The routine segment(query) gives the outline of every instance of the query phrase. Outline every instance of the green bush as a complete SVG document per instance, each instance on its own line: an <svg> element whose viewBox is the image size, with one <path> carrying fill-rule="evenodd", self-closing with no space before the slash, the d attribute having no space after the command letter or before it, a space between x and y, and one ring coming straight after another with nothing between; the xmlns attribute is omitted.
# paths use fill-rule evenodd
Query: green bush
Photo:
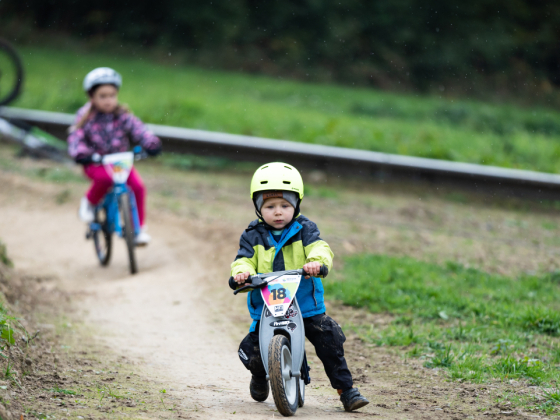
<svg viewBox="0 0 560 420"><path fill-rule="evenodd" d="M295 77L307 80L335 80L348 83L398 89L412 89L441 92L451 89L460 90L469 94L508 91L519 97L530 95L544 101L558 82L557 28L560 22L560 6L555 2L487 0L461 4L439 0L364 1L356 0L336 1L294 0L279 2L257 2L245 0L233 0L226 2L206 2L163 0L155 7L150 1L118 2L60 0L55 3L38 0L0 2L0 23L11 38L21 39L33 32L56 29L57 33L69 34L105 45L128 43L138 46L156 46L184 50L190 61L214 67Z"/></svg>

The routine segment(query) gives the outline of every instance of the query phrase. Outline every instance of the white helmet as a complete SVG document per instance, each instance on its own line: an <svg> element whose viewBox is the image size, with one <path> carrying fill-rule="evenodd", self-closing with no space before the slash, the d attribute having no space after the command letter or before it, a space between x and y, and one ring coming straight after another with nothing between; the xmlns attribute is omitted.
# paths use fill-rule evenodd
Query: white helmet
<svg viewBox="0 0 560 420"><path fill-rule="evenodd" d="M120 74L114 70L110 68L106 67L99 67L89 72L86 76L83 82L83 87L86 92L89 92L94 86L102 84L112 84L119 88L121 87L122 83L122 78Z"/></svg>

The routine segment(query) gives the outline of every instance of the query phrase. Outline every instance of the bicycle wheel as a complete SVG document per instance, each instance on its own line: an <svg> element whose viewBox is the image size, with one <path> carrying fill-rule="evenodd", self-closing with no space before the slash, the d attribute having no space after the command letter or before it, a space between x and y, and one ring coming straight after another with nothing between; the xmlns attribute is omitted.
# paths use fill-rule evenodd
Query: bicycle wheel
<svg viewBox="0 0 560 420"><path fill-rule="evenodd" d="M119 205L122 217L123 225L123 236L125 239L127 247L129 260L130 271L131 275L137 273L137 265L135 255L135 243L134 245L135 235L134 226L132 220L132 216L130 202L130 198L129 194L123 194L119 196Z"/></svg>
<svg viewBox="0 0 560 420"><path fill-rule="evenodd" d="M299 378L298 379L298 405L299 407L303 407L305 402L305 384L303 379Z"/></svg>
<svg viewBox="0 0 560 420"><path fill-rule="evenodd" d="M23 80L23 68L21 60L14 48L5 40L0 38L0 105L6 105L14 100L19 95Z"/></svg>
<svg viewBox="0 0 560 420"><path fill-rule="evenodd" d="M293 416L298 408L298 378L291 375L293 368L289 341L284 335L276 335L271 340L269 344L269 352L268 363L270 383L275 404L279 412L284 416Z"/></svg>
<svg viewBox="0 0 560 420"><path fill-rule="evenodd" d="M93 232L93 240L97 256L102 266L107 266L110 262L112 247L112 233L109 228L108 223L106 209L103 207L96 207L95 214L95 222L101 226L101 230L97 230Z"/></svg>

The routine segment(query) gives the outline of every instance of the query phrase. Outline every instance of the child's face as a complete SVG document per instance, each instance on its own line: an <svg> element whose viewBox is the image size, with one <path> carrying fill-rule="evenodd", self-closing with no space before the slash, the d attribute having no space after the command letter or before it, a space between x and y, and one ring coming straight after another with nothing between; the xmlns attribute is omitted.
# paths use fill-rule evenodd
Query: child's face
<svg viewBox="0 0 560 420"><path fill-rule="evenodd" d="M261 213L265 222L276 229L279 230L283 229L286 225L292 221L295 209L289 202L282 198L270 198L265 201L261 209Z"/></svg>
<svg viewBox="0 0 560 420"><path fill-rule="evenodd" d="M114 112L118 104L118 91L116 87L112 85L109 84L100 86L96 89L91 97L91 101L97 110L103 113L110 113Z"/></svg>

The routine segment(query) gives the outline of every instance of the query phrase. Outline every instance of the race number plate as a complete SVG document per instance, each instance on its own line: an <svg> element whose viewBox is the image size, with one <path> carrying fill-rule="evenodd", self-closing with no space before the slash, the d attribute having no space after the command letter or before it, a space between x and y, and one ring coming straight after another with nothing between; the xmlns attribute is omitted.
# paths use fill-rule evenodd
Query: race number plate
<svg viewBox="0 0 560 420"><path fill-rule="evenodd" d="M265 287L261 289L261 293L266 306L274 317L280 317L284 316L296 294L301 279L301 275L283 275L272 281Z"/></svg>
<svg viewBox="0 0 560 420"><path fill-rule="evenodd" d="M132 152L122 152L113 154L105 155L102 162L108 173L113 179L114 182L118 184L125 184L133 167L134 155Z"/></svg>

